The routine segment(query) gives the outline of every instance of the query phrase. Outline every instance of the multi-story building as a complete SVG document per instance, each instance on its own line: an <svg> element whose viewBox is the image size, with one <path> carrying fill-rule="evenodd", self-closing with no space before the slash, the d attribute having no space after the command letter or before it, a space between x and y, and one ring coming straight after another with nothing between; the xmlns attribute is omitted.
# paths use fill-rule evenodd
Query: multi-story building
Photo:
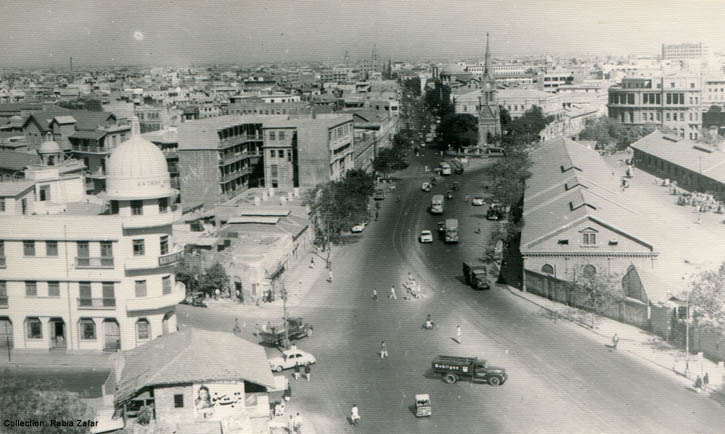
<svg viewBox="0 0 725 434"><path fill-rule="evenodd" d="M172 188L180 190L180 174L178 164L178 132L176 128L167 128L160 130L146 133L142 136L156 145L165 155L170 177L170 184Z"/></svg>
<svg viewBox="0 0 725 434"><path fill-rule="evenodd" d="M684 75L677 75L641 78L624 78L619 86L610 87L608 109L609 117L628 125L652 125L669 129L681 137L686 137L693 140L698 138L698 131L702 124L701 107L701 93L702 85L700 76Z"/></svg>
<svg viewBox="0 0 725 434"><path fill-rule="evenodd" d="M697 43L662 44L662 60L669 60L696 59L701 59L709 55L709 51L707 46L701 42Z"/></svg>
<svg viewBox="0 0 725 434"><path fill-rule="evenodd" d="M139 119L142 134L148 132L161 130L164 127L161 112L162 112L161 108L150 106L137 106L133 108L135 114Z"/></svg>
<svg viewBox="0 0 725 434"><path fill-rule="evenodd" d="M77 159L83 161L87 171L86 176L86 192L96 194L106 189L106 163L111 151L121 143L126 140L130 133L131 127L127 124L114 124L106 127L100 127L93 130L85 130L77 131L68 137L72 147L71 155Z"/></svg>
<svg viewBox="0 0 725 434"><path fill-rule="evenodd" d="M720 76L716 77L708 77L704 79L702 97L702 105L705 110L714 105L722 107L725 107L725 76Z"/></svg>
<svg viewBox="0 0 725 434"><path fill-rule="evenodd" d="M178 127L178 152L182 202L186 204L204 203L210 205L230 199L251 187L264 185L264 171L262 163L262 148L263 144L262 127L264 121L272 117L228 115L185 122Z"/></svg>
<svg viewBox="0 0 725 434"><path fill-rule="evenodd" d="M170 188L165 156L156 146L142 138L136 120L132 138L115 149L108 161L106 205L92 213L87 203L78 206L79 211L47 215L0 215L0 329L5 334L1 338L15 348L29 349L88 350L107 350L130 349L177 329L175 307L185 296L185 288L175 282L173 266L182 253L173 243L172 223L180 215L171 206L176 192Z"/></svg>
<svg viewBox="0 0 725 434"><path fill-rule="evenodd" d="M354 134L353 117L349 114L314 115L308 118L268 120L264 122L264 166L265 186L290 190L295 187L312 187L323 182L340 180L347 171L354 168Z"/></svg>

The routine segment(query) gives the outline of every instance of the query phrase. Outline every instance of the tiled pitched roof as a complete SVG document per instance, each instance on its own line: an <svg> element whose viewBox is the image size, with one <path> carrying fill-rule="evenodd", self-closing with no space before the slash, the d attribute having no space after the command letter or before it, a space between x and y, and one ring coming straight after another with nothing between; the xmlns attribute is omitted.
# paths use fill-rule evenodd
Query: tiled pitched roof
<svg viewBox="0 0 725 434"><path fill-rule="evenodd" d="M276 386L264 349L260 346L247 341L232 334L190 328L163 336L123 354L125 361L115 397L115 403L125 402L146 387L160 385L196 383L218 381L246 381L265 387L272 388Z"/></svg>
<svg viewBox="0 0 725 434"><path fill-rule="evenodd" d="M21 193L22 193L31 188L35 185L35 181L21 180L22 181L4 182L0 182L0 197L14 197Z"/></svg>
<svg viewBox="0 0 725 434"><path fill-rule="evenodd" d="M641 139L631 145L632 148L682 167L696 173L700 173L720 183L725 183L725 152L711 146L672 136L656 131Z"/></svg>
<svg viewBox="0 0 725 434"><path fill-rule="evenodd" d="M521 251L526 251L548 237L586 219L591 220L636 241L649 251L654 251L654 246L636 234L641 233L639 215L628 206L618 191L619 180L597 152L568 139L559 137L546 142L538 149L529 154L533 164L530 171L533 175L527 180L524 198L524 226L521 239Z"/></svg>
<svg viewBox="0 0 725 434"><path fill-rule="evenodd" d="M27 166L33 164L38 164L42 161L38 155L20 152L5 150L0 150L0 169L13 170L22 170Z"/></svg>

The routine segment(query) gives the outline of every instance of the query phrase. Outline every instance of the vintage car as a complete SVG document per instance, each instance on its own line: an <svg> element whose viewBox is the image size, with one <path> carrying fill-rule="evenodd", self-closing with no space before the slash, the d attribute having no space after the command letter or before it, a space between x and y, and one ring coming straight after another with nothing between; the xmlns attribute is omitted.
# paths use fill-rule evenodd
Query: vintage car
<svg viewBox="0 0 725 434"><path fill-rule="evenodd" d="M314 356L304 351L294 348L282 352L281 356L270 358L269 363L273 372L282 372L283 370L293 368L297 365L303 366L307 364L315 364L316 360Z"/></svg>

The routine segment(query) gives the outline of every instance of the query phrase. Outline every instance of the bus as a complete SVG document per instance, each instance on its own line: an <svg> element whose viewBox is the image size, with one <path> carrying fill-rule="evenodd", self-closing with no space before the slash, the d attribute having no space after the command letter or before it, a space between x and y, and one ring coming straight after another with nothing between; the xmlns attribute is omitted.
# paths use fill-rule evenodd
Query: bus
<svg viewBox="0 0 725 434"><path fill-rule="evenodd" d="M452 173L451 167L449 163L444 161L440 162L440 167L441 175L446 176L451 175Z"/></svg>
<svg viewBox="0 0 725 434"><path fill-rule="evenodd" d="M442 214L444 209L443 207L444 199L443 195L441 194L437 194L432 197L430 212L433 214Z"/></svg>

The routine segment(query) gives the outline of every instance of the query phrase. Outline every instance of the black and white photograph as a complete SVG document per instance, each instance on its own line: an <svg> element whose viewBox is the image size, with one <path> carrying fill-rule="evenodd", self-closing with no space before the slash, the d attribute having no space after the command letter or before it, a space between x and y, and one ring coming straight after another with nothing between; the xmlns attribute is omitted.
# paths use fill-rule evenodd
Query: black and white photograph
<svg viewBox="0 0 725 434"><path fill-rule="evenodd" d="M725 0L266 0L5 0L0 3L0 434L476 434L723 433L725 425Z"/></svg>

